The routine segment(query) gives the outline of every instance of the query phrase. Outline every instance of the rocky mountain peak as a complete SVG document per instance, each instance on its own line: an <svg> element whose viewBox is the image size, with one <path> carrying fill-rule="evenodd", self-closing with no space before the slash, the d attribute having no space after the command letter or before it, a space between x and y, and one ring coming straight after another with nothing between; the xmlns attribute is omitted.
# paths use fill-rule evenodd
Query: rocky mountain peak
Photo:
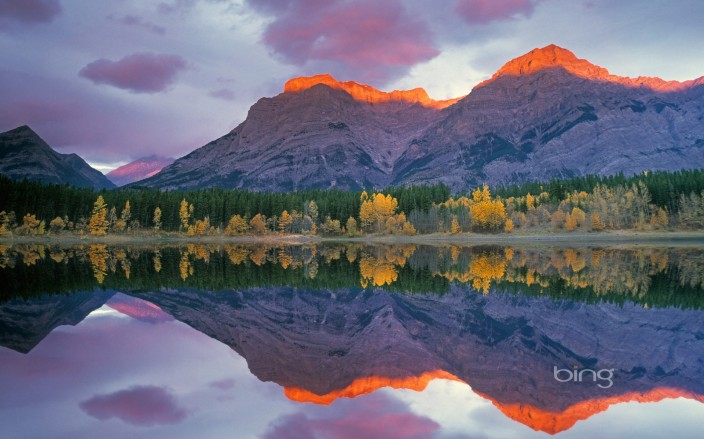
<svg viewBox="0 0 704 439"><path fill-rule="evenodd" d="M352 81L342 82L337 80L329 74L321 74L319 75L293 78L285 83L284 88L284 93L297 93L315 86L321 84L325 85L334 89L343 90L352 96L356 100L372 104L395 102L414 104L419 104L428 108L442 109L456 103L460 98L437 101L431 98L423 88L416 88L409 90L395 90L391 92L385 92L368 85L359 83Z"/></svg>
<svg viewBox="0 0 704 439"><path fill-rule="evenodd" d="M636 78L625 77L611 74L607 69L594 64L585 59L578 58L570 51L553 44L541 48L537 48L504 64L491 78L478 84L475 89L488 84L499 78L509 76L516 77L532 75L544 70L553 69L561 69L577 77L600 82L613 83L632 88L644 87L656 91L663 92L680 91L696 85L704 84L704 77L688 81L666 81L657 77L640 76Z"/></svg>

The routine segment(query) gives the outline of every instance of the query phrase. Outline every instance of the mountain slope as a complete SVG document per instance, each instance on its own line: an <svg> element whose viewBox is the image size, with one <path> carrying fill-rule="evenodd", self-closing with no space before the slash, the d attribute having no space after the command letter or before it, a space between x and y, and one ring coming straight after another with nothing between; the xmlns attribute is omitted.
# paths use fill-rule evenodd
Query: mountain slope
<svg viewBox="0 0 704 439"><path fill-rule="evenodd" d="M152 176L159 172L160 170L174 162L174 159L155 155L141 158L117 168L106 174L106 177L117 186L123 186Z"/></svg>
<svg viewBox="0 0 704 439"><path fill-rule="evenodd" d="M507 63L491 78L475 87L465 98L434 102L422 89L386 93L355 82L339 82L327 74L290 80L285 86L283 94L259 100L250 110L246 120L231 132L184 157L140 184L165 188L222 187L280 191L308 188L381 188L392 185L447 183L455 190L466 189L484 182L496 184L592 174L636 173L646 170L673 170L704 167L704 78L683 82L644 77L628 78L613 75L564 49L553 45L532 51Z"/></svg>
<svg viewBox="0 0 704 439"><path fill-rule="evenodd" d="M78 187L90 187L99 189L116 187L103 174L88 165L82 158L75 154L61 154L55 151L29 127L25 125L0 134L0 174L16 180L26 179L55 184L67 184Z"/></svg>
<svg viewBox="0 0 704 439"><path fill-rule="evenodd" d="M231 132L178 160L153 177L138 183L147 186L167 188L219 187L280 191L307 188L329 188L354 189L371 186L382 187L389 184L394 164L406 144L421 133L423 127L436 120L440 113L434 106L427 107L405 95L392 93L383 100L378 100L383 93L368 87L366 96L372 96L379 101L358 100L341 87L333 87L316 81L328 82L326 75L306 82L313 85L308 88L297 88L295 79L286 86L290 90L272 98L261 98L250 110L246 120ZM418 95L423 102L434 105L426 96Z"/></svg>
<svg viewBox="0 0 704 439"><path fill-rule="evenodd" d="M442 120L427 129L395 164L393 184L445 182L454 188L470 187L484 182L505 183L594 174L607 175L621 172L632 174L647 170L673 170L704 167L704 79L682 83L651 78L625 78L611 75L604 69L577 58L571 52L549 45L509 62L490 79L479 85L465 98L452 107Z"/></svg>

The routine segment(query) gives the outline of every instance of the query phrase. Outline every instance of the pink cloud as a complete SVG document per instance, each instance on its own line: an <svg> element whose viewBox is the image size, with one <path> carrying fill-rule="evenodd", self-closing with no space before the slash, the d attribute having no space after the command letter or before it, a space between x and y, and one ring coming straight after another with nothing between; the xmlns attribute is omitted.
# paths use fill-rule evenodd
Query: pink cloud
<svg viewBox="0 0 704 439"><path fill-rule="evenodd" d="M318 416L312 416L302 412L280 418L263 437L263 439L301 439L313 437L323 439L343 439L354 438L377 439L424 439L432 437L439 429L440 425L429 418L417 415L408 411L408 407L396 400L380 394L376 394L349 401L343 401L327 410L317 412Z"/></svg>
<svg viewBox="0 0 704 439"><path fill-rule="evenodd" d="M530 16L533 12L536 1L530 0L460 0L456 6L456 10L463 19L472 24L487 24L491 22L511 19L520 16Z"/></svg>
<svg viewBox="0 0 704 439"><path fill-rule="evenodd" d="M58 0L0 0L0 16L9 19L25 23L44 23L49 22L61 13L62 9Z"/></svg>
<svg viewBox="0 0 704 439"><path fill-rule="evenodd" d="M154 386L135 386L128 389L104 395L97 395L81 403L80 407L89 415L100 420L106 420L114 417L132 425L143 426L174 424L181 422L186 418L186 411L178 406L176 399L169 391L163 388Z"/></svg>
<svg viewBox="0 0 704 439"><path fill-rule="evenodd" d="M112 61L105 59L99 59L87 65L79 71L79 75L92 81L97 84L106 84L138 93L154 93L163 91L175 81L177 74L187 66L186 61L179 56L173 55L142 53L137 53L125 57L117 61Z"/></svg>
<svg viewBox="0 0 704 439"><path fill-rule="evenodd" d="M393 76L404 72L413 65L429 60L439 54L426 23L410 15L399 0L392 0L381 2L369 0L356 1L344 0L287 0L278 2L270 0L249 0L249 4L261 12L276 17L266 29L263 36L264 43L289 63L304 65L310 62L320 61L334 65L360 77L383 82L387 81Z"/></svg>

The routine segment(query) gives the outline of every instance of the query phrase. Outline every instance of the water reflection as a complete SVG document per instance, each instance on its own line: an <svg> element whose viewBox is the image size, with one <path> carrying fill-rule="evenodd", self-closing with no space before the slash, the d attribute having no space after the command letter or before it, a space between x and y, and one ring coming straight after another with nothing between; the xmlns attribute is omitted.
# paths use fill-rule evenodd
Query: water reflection
<svg viewBox="0 0 704 439"><path fill-rule="evenodd" d="M0 300L17 296L82 291L96 287L133 290L166 287L178 288L188 286L212 290L226 290L253 286L286 285L317 289L343 287L380 288L391 291L443 294L455 283L468 285L477 292L508 291L587 301L621 302L628 300L647 306L673 306L701 309L704 304L704 249L696 247L657 248L651 247L623 248L602 248L580 247L542 248L486 246L464 247L453 246L439 247L408 245L367 246L361 244L281 246L201 245L190 244L178 247L111 247L104 245L87 245L64 248L40 245L0 246L0 282L4 286Z"/></svg>
<svg viewBox="0 0 704 439"><path fill-rule="evenodd" d="M481 432L490 437L528 437L548 433L567 437L658 436L673 428L679 437L695 437L704 408L704 327L701 308L702 249L689 247L669 249L444 247L343 245L278 247L206 246L113 248L90 246L67 248L18 246L2 251L3 301L0 305L0 346L0 385L0 408L28 414L42 407L46 416L72 416L84 432L98 432L96 423L109 426L107 437L139 436L144 428L161 428L170 437L189 437L204 427L198 416L217 417L208 428L214 438L235 424L243 428L238 437L474 437ZM554 367L579 370L614 369L613 387L604 389L589 381L563 383L554 378ZM639 425L618 424L625 419L640 420L653 404L661 409ZM26 433L30 427L4 414L1 420ZM40 401L48 395L51 400L68 410ZM26 280L29 294L18 294ZM460 418L446 416L451 411L461 412Z"/></svg>

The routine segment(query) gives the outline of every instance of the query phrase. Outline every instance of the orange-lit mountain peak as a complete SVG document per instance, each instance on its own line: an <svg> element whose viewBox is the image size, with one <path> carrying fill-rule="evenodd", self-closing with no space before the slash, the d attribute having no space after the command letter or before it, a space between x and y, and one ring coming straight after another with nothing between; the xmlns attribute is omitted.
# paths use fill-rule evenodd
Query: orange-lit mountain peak
<svg viewBox="0 0 704 439"><path fill-rule="evenodd" d="M552 44L542 48L534 49L526 54L512 60L507 63L494 74L494 77L505 75L511 75L515 76L528 75L547 68L561 67L579 76L593 78L601 78L609 75L608 70L593 64L586 60L578 58L571 51Z"/></svg>
<svg viewBox="0 0 704 439"><path fill-rule="evenodd" d="M392 102L403 102L411 104L419 104L428 108L441 109L450 106L462 98L459 98L437 101L429 97L426 91L422 88L417 88L409 90L395 90L391 92L384 92L368 85L362 84L352 81L342 82L337 80L332 76L328 74L321 74L312 76L294 78L286 82L284 86L284 92L297 93L310 88L316 85L322 84L332 88L342 90L348 93L356 100L373 104Z"/></svg>
<svg viewBox="0 0 704 439"><path fill-rule="evenodd" d="M492 82L498 78L506 76L528 76L546 69L561 68L578 77L596 81L614 83L633 88L646 87L655 91L666 92L680 90L704 83L704 78L682 82L678 81L666 81L660 78L641 76L636 78L624 77L612 74L605 68L593 64L587 60L579 58L572 52L556 45L552 44L542 48L537 48L504 64L491 78L477 85L475 89Z"/></svg>
<svg viewBox="0 0 704 439"><path fill-rule="evenodd" d="M440 370L425 372L419 376L413 376L401 378L392 378L377 376L371 376L357 379L345 388L322 395L318 395L304 389L288 387L284 387L284 394L290 399L294 401L312 403L322 405L328 405L340 398L353 398L374 392L382 388L387 387L398 389L405 389L417 391L423 391L432 380L441 379L458 381L463 382L459 378L447 372Z"/></svg>
<svg viewBox="0 0 704 439"><path fill-rule="evenodd" d="M577 403L560 412L555 412L542 409L529 404L501 404L487 395L478 394L491 401L504 415L537 431L542 431L552 435L569 429L579 421L585 420L596 414L607 410L610 406L621 403L635 402L644 403L653 403L668 399L684 398L704 402L704 396L680 389L674 388L658 388L645 392L631 392L614 396L583 401Z"/></svg>

